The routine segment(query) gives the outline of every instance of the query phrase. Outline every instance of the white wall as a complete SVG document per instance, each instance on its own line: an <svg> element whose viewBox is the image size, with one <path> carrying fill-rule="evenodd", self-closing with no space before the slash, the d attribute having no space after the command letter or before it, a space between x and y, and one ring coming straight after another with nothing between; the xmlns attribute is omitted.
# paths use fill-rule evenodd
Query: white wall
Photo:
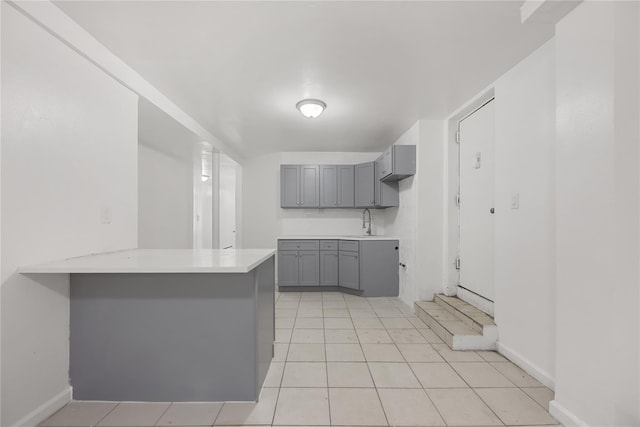
<svg viewBox="0 0 640 427"><path fill-rule="evenodd" d="M141 141L138 152L138 247L148 249L193 248L193 164L182 159L164 153L146 145Z"/></svg>
<svg viewBox="0 0 640 427"><path fill-rule="evenodd" d="M417 122L395 141L393 145L416 145L416 175L399 181L400 198L399 207L384 209L384 224L385 234L400 237L400 262L407 266L400 268L400 298L411 306L417 300L432 300L434 295L442 292L444 276L444 258L443 254L445 221L444 195L445 191L445 142L444 138L445 122L441 120L422 120Z"/></svg>
<svg viewBox="0 0 640 427"><path fill-rule="evenodd" d="M495 82L495 137L494 146L495 160L494 271L495 319L499 329L499 350L553 387L555 340L555 295L554 164L555 122L555 58L554 41L550 40ZM511 196L519 193L520 209L510 209Z"/></svg>
<svg viewBox="0 0 640 427"><path fill-rule="evenodd" d="M269 154L248 159L244 163L242 169L243 248L276 248L278 236L313 235L353 235L362 234L362 209L280 209L280 164L356 164L375 160L380 153L291 152ZM384 234L383 220L381 211L372 209L372 231L376 234Z"/></svg>
<svg viewBox="0 0 640 427"><path fill-rule="evenodd" d="M556 319L556 395L550 410L566 425L611 425L628 426L640 424L638 383L639 379L639 317L638 228L640 187L638 177L639 161L638 142L639 138L638 75L639 12L637 2L583 2L558 24L556 30L556 102L557 106L556 197L557 268Z"/></svg>
<svg viewBox="0 0 640 427"><path fill-rule="evenodd" d="M445 255L446 237L446 203L447 175L446 148L447 142L445 136L446 121L442 120L422 120L418 122L419 130L417 152L417 172L414 178L418 180L417 210L417 228L418 236L416 245L417 251L417 279L415 300L432 300L435 293L442 293L445 280L446 259Z"/></svg>
<svg viewBox="0 0 640 427"><path fill-rule="evenodd" d="M412 306L418 295L417 280L418 264L417 260L418 228L418 184L419 174L412 176L399 181L399 206L383 210L385 234L399 237L399 261L407 267L399 266L399 295L402 300ZM419 145L419 122L417 122L395 141L393 145Z"/></svg>
<svg viewBox="0 0 640 427"><path fill-rule="evenodd" d="M137 247L137 97L6 3L2 2L2 214L2 282L1 286L2 392L2 426L33 426L62 405L69 397L68 370L69 297L68 275L26 276L16 273L17 266L91 253ZM101 210L110 208L111 224L101 224Z"/></svg>

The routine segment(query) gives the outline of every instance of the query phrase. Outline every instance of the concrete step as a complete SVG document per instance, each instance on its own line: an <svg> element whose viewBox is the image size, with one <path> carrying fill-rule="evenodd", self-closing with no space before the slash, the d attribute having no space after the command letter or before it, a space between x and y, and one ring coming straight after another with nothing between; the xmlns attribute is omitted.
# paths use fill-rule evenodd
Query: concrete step
<svg viewBox="0 0 640 427"><path fill-rule="evenodd" d="M422 320L445 342L454 350L496 350L497 334L497 328L492 317L456 297L449 297L438 293L432 301L422 301L416 302L414 308L417 316Z"/></svg>

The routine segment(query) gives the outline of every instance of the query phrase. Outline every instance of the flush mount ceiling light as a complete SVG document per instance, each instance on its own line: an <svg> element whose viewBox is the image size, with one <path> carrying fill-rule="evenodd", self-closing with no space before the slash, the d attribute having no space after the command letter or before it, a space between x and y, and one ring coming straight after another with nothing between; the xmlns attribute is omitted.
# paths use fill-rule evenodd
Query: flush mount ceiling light
<svg viewBox="0 0 640 427"><path fill-rule="evenodd" d="M308 118L316 118L321 115L323 111L326 107L326 105L323 101L315 99L305 99L300 101L296 104L296 108L300 110L303 115Z"/></svg>

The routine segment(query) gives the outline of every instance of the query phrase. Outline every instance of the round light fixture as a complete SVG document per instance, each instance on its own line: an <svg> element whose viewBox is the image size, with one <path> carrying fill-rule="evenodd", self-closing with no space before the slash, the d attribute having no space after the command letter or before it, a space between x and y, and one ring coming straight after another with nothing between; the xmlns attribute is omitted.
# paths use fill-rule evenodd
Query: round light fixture
<svg viewBox="0 0 640 427"><path fill-rule="evenodd" d="M323 101L315 99L305 99L300 101L296 104L296 108L300 110L303 115L308 118L316 118L321 115L323 111L326 107L326 105Z"/></svg>

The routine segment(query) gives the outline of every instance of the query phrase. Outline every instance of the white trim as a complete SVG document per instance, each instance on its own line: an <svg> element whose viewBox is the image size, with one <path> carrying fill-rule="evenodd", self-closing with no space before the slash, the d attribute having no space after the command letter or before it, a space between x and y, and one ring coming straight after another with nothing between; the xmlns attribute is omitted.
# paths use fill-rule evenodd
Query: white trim
<svg viewBox="0 0 640 427"><path fill-rule="evenodd" d="M579 418L565 407L559 404L557 400L552 400L549 404L549 413L560 422L563 426L568 427L585 427L589 425Z"/></svg>
<svg viewBox="0 0 640 427"><path fill-rule="evenodd" d="M9 427L33 427L45 420L72 400L72 387L68 386L67 388L47 401Z"/></svg>
<svg viewBox="0 0 640 427"><path fill-rule="evenodd" d="M526 372L540 382L552 390L555 390L555 379L548 373L517 352L506 346L498 340L497 347L499 353L503 355L517 365Z"/></svg>
<svg viewBox="0 0 640 427"><path fill-rule="evenodd" d="M8 0L8 3L27 16L116 80L160 109L199 137L204 141L209 143L219 151L223 152L240 164L243 159L235 150L225 144L212 134L197 121L178 106L121 59L112 52L50 1L29 1L21 2L13 0Z"/></svg>

